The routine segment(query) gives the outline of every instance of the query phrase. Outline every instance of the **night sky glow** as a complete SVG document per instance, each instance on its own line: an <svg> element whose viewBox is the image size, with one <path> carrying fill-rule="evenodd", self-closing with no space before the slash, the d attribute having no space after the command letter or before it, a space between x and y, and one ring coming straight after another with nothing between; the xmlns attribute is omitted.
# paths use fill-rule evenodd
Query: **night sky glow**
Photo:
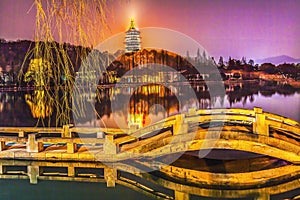
<svg viewBox="0 0 300 200"><path fill-rule="evenodd" d="M109 37L125 30L129 25L129 19L134 16L138 27L163 27L179 31L191 37L201 44L212 56L218 57L221 55L226 58L230 55L237 58L244 56L256 59L284 54L300 59L300 1L296 0L245 0L241 1L235 0L192 0L188 1L182 0L140 0L122 1L110 1L114 16L109 17L111 31L106 35ZM34 0L0 0L0 38L4 38L8 40L27 39L34 39L35 11L33 8L28 12Z"/></svg>

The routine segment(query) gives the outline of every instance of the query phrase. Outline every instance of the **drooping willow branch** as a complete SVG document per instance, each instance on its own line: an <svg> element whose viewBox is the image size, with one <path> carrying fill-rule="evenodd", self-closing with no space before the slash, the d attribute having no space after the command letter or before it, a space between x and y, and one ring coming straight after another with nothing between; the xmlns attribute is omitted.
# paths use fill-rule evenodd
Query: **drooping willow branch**
<svg viewBox="0 0 300 200"><path fill-rule="evenodd" d="M71 112L78 113L83 111L73 109L70 102L70 98L74 89L75 73L79 66L84 67L81 63L91 50L93 46L99 43L108 29L107 17L109 13L109 3L105 0L34 0L34 6L36 9L36 20L35 43L33 50L27 52L25 60L31 58L29 66L27 66L23 63L20 75L24 82L33 83L36 90L31 98L27 98L32 110L34 117L39 118L44 126L51 126L50 116L46 122L44 118L53 113L44 113L50 111L49 107L53 107L55 111L55 126L60 126L71 122Z"/></svg>

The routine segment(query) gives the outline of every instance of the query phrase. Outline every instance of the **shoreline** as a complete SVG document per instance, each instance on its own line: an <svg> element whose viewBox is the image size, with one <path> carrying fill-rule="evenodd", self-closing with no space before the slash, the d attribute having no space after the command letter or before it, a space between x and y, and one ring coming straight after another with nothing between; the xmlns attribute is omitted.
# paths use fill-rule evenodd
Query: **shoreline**
<svg viewBox="0 0 300 200"><path fill-rule="evenodd" d="M96 89L114 88L117 84L118 86L119 87L128 87L136 85L145 85L156 84L177 85L181 84L186 85L203 85L206 83L220 84L221 83L228 85L237 83L242 84L258 83L261 81L269 82L273 82L276 81L278 86L279 85L289 85L296 89L300 89L300 81L298 81L287 79L275 80L277 79L271 79L267 78L269 79L257 79L245 80L241 79L235 80L225 80L221 82L219 81L204 80L196 81L174 82L168 82L146 83L120 83L122 84L112 83L98 84ZM48 89L51 88L55 88L53 87L46 87L24 86L18 86L12 85L14 86L0 86L0 92L14 92L25 91L42 90L46 88ZM64 87L64 85L60 85L59 87Z"/></svg>

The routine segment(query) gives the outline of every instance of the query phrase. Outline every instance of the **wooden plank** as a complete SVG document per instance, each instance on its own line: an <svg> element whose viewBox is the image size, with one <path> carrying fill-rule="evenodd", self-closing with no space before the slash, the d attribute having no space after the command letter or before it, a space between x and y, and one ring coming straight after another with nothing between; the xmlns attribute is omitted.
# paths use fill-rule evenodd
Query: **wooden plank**
<svg viewBox="0 0 300 200"><path fill-rule="evenodd" d="M300 127L300 124L296 121L292 119L291 119L278 115L266 112L263 113L266 115L266 116L268 120L279 121L277 122L286 123L284 124L295 126Z"/></svg>
<svg viewBox="0 0 300 200"><path fill-rule="evenodd" d="M269 119L266 120L270 127L271 126L273 128L277 129L281 130L280 129L291 132L294 134L300 135L300 127L292 126L279 122L278 122L271 120L267 120Z"/></svg>
<svg viewBox="0 0 300 200"><path fill-rule="evenodd" d="M155 123L150 125L137 130L137 131L133 132L135 133L130 134L132 137L139 138L146 136L146 135L155 131L160 131L158 130L164 129L172 126L170 125L166 126L165 122L163 121L161 122Z"/></svg>
<svg viewBox="0 0 300 200"><path fill-rule="evenodd" d="M130 142L138 139L132 136L127 135L129 136L125 136L123 137L117 138L113 141L116 141L114 142L121 145L122 144L126 144L124 143Z"/></svg>
<svg viewBox="0 0 300 200"><path fill-rule="evenodd" d="M70 128L71 133L72 132L81 133L86 134L84 133L88 134L100 132L102 132L110 134L122 134L127 133L128 130L126 129L110 128L93 127L72 127L74 128Z"/></svg>
<svg viewBox="0 0 300 200"><path fill-rule="evenodd" d="M140 147L147 144L157 141L162 140L164 138L168 137L172 135L172 132L171 131L168 131L164 132L155 136L153 136L153 137L142 140L132 143L123 145L122 147L121 145L121 151L126 151L130 149L133 149L137 147Z"/></svg>
<svg viewBox="0 0 300 200"><path fill-rule="evenodd" d="M38 138L37 141L47 143L68 143L87 144L104 144L104 142L105 140L101 138L102 139L98 138L62 138L58 137L56 138L48 137L44 137L42 138Z"/></svg>
<svg viewBox="0 0 300 200"><path fill-rule="evenodd" d="M206 115L223 114L236 114L245 115L254 116L254 112L253 110L243 109L234 108L230 109L201 109L196 112L199 115Z"/></svg>
<svg viewBox="0 0 300 200"><path fill-rule="evenodd" d="M224 122L229 121L227 122L234 121L242 121L252 123L254 119L254 118L249 116L235 115L225 115L217 114L219 115L214 115L196 116L188 117L188 116L185 118L184 123L187 123L192 122L190 123L199 122L205 122L218 121L222 121Z"/></svg>

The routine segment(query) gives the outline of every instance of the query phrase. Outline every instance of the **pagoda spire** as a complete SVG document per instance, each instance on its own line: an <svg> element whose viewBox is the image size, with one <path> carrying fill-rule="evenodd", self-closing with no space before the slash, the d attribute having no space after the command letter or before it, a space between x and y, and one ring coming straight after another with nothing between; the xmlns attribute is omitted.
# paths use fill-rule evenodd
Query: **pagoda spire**
<svg viewBox="0 0 300 200"><path fill-rule="evenodd" d="M130 28L128 29L135 29L135 27L134 18L131 18Z"/></svg>

